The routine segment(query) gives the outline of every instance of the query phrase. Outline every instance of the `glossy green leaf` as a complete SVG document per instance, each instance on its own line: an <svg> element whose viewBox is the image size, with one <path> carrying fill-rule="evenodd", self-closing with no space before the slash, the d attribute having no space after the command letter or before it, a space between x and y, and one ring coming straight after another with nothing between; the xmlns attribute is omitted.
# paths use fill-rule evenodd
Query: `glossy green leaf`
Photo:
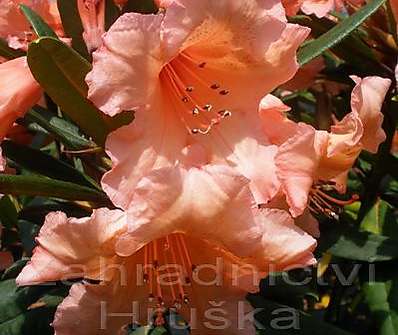
<svg viewBox="0 0 398 335"><path fill-rule="evenodd" d="M41 38L30 44L28 52L28 62L33 75L53 100L81 129L95 140L98 144L103 145L108 132L108 128L102 116L92 103L85 98L87 90L84 80L85 76L90 69L90 64L76 52L60 41L52 38Z"/></svg>
<svg viewBox="0 0 398 335"><path fill-rule="evenodd" d="M265 299L258 294L248 294L247 299L254 308L259 309L255 315L255 319L260 323L256 327L266 327L259 332L259 334L264 335L337 335L348 335L352 334L320 320L319 319L294 308Z"/></svg>
<svg viewBox="0 0 398 335"><path fill-rule="evenodd" d="M18 219L18 211L15 205L15 204L9 196L3 196L0 200L0 221L1 225L10 229L11 229L17 225Z"/></svg>
<svg viewBox="0 0 398 335"><path fill-rule="evenodd" d="M15 279L29 260L29 258L27 257L22 257L22 258L13 263L10 267L5 270L1 277L2 282L3 281L9 279Z"/></svg>
<svg viewBox="0 0 398 335"><path fill-rule="evenodd" d="M72 41L72 47L81 55L88 60L90 56L83 38L83 27L78 10L77 4L77 0L57 0L58 7L60 14L63 26L67 36L71 37Z"/></svg>
<svg viewBox="0 0 398 335"><path fill-rule="evenodd" d="M368 232L359 231L355 228L350 228L332 227L334 228L324 232L319 244L318 250L328 251L333 255L339 257L358 261L373 262L384 261L398 259L398 240L397 236L391 237L373 234Z"/></svg>
<svg viewBox="0 0 398 335"><path fill-rule="evenodd" d="M7 41L3 40L5 39L0 38L0 56L5 58L8 59L12 59L20 57L25 55L25 52L21 51L22 50L13 49L9 47Z"/></svg>
<svg viewBox="0 0 398 335"><path fill-rule="evenodd" d="M70 200L92 201L99 204L109 204L109 201L104 193L91 188L68 182L51 179L46 177L30 175L0 175L0 193L7 194L51 197Z"/></svg>
<svg viewBox="0 0 398 335"><path fill-rule="evenodd" d="M130 122L134 116L128 112L112 118L106 116L101 112L86 98L88 89L84 79L91 68L91 65L75 51L60 41L52 38L41 38L30 44L28 52L28 62L33 75L53 100L87 135L91 136L98 145L103 146L108 133L117 128Z"/></svg>
<svg viewBox="0 0 398 335"><path fill-rule="evenodd" d="M1 145L6 156L20 166L30 171L52 178L69 182L72 182L101 190L100 188L94 180L88 176L75 169L75 168L41 151L9 141L4 141Z"/></svg>
<svg viewBox="0 0 398 335"><path fill-rule="evenodd" d="M302 66L323 53L325 51L340 42L352 32L356 29L381 6L385 3L386 0L374 0L364 6L354 14L340 23L336 26L315 40L306 44L298 53L298 60L300 65Z"/></svg>
<svg viewBox="0 0 398 335"><path fill-rule="evenodd" d="M398 218L393 207L385 201L378 199L375 204L362 220L361 225L362 229L371 233L384 235L389 236L398 236Z"/></svg>
<svg viewBox="0 0 398 335"><path fill-rule="evenodd" d="M56 34L48 24L33 10L27 6L21 3L20 8L20 9L27 19L35 32L39 37L49 37L58 38Z"/></svg>
<svg viewBox="0 0 398 335"><path fill-rule="evenodd" d="M0 334L5 335L49 335L53 334L53 330L50 325L53 319L57 305L63 300L67 292L67 288L55 288L52 286L39 286L19 288L15 285L15 281L13 279L0 282Z"/></svg>
<svg viewBox="0 0 398 335"><path fill-rule="evenodd" d="M398 335L398 279L394 278L385 282L373 282L365 283L363 288L366 300L373 317L377 324L379 329L378 332L379 335Z"/></svg>
<svg viewBox="0 0 398 335"><path fill-rule="evenodd" d="M48 132L58 140L63 143L66 147L77 150L80 150L97 147L95 143L83 137L79 132L78 127L64 119L58 117L49 112L43 108L37 106L30 110L30 112L24 117L27 121L36 123L41 127Z"/></svg>

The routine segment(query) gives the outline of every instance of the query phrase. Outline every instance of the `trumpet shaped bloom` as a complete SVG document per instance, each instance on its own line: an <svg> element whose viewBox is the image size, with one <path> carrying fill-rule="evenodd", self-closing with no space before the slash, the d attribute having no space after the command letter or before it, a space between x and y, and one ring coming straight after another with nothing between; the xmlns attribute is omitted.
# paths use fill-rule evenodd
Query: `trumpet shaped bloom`
<svg viewBox="0 0 398 335"><path fill-rule="evenodd" d="M123 111L135 111L135 120L131 125L121 128L110 135L106 144L107 152L112 159L114 168L103 177L102 184L104 189L116 205L124 209L129 208L137 185L142 178L153 170L187 164L196 167L214 163L232 166L251 181L251 188L257 203L266 203L279 189L272 162L276 151L276 146L269 145L262 131L258 112L258 104L263 96L294 75L298 67L295 55L298 47L308 34L309 30L301 26L287 23L281 2L252 0L244 1L233 0L213 1L178 0L166 3L166 10L156 15L126 14L119 18L104 36L102 45L93 55L93 69L88 75L89 97L105 114L114 115Z"/></svg>
<svg viewBox="0 0 398 335"><path fill-rule="evenodd" d="M270 141L279 146L275 159L278 177L293 216L301 215L308 204L310 194L313 201L312 205L317 209L325 205L324 201L328 196L323 193L316 183L333 180L336 190L341 192L345 191L348 172L363 149L373 153L377 152L379 144L385 140L385 133L381 127L383 120L381 109L386 93L391 83L390 79L385 79L378 77L367 77L363 79L353 76L352 78L356 84L351 94L351 112L333 126L330 132L315 130L312 126L302 123L297 124L287 118L283 112L289 109L274 97L268 96L262 101L261 112L264 121L263 125Z"/></svg>
<svg viewBox="0 0 398 335"><path fill-rule="evenodd" d="M49 214L37 240L38 244L31 261L24 269L17 279L18 284L23 285L70 278L85 278L103 281L101 285L85 284L74 284L69 295L59 307L53 324L57 335L82 334L116 334L128 323L146 320L146 309L150 307L155 314L153 321L160 326L163 322L163 313L169 308L175 309L189 320L193 334L255 334L252 324L239 324L236 318L244 303L246 291L256 289L259 279L269 271L277 271L314 264L312 252L316 244L315 240L295 225L290 215L285 211L273 209L251 209L251 194L247 180L228 167L211 165L201 168L181 169L161 169L142 181L136 195L136 207L127 217L122 211L96 210L91 218L79 219L69 219L61 212ZM206 311L216 305L221 306L229 323L220 328L212 328L210 321L206 319ZM165 186L163 179L172 180L170 186ZM134 305L136 320L130 316Z"/></svg>
<svg viewBox="0 0 398 335"><path fill-rule="evenodd" d="M35 38L35 35L26 18L21 12L19 8L21 4L27 5L41 16L54 30L61 38L63 35L63 30L61 20L56 3L55 1L49 0L36 1L34 0L0 0L0 37L6 39L10 47L16 49L27 49L27 44Z"/></svg>
<svg viewBox="0 0 398 335"><path fill-rule="evenodd" d="M17 118L21 117L34 105L40 100L42 94L42 90L31 74L25 57L14 59L0 64L0 120L0 141L4 139L8 132L12 127ZM5 162L1 155L1 147L0 150L0 170L4 170L5 166Z"/></svg>

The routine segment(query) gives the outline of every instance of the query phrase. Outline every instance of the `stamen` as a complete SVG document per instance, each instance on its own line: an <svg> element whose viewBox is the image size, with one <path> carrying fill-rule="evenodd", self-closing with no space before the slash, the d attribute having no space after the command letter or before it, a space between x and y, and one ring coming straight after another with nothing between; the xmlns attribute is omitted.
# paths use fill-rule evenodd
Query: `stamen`
<svg viewBox="0 0 398 335"><path fill-rule="evenodd" d="M222 110L217 113L223 118L229 117L232 116L232 112L231 112L227 110Z"/></svg>
<svg viewBox="0 0 398 335"><path fill-rule="evenodd" d="M343 200L335 198L324 192L322 189L331 190L336 190L336 185L329 182L322 182L322 181L314 186L310 191L310 195L308 207L311 211L317 214L321 214L325 215L330 218L337 220L339 219L339 212L341 212L341 207L351 204L358 200L359 196L355 194L348 200Z"/></svg>
<svg viewBox="0 0 398 335"><path fill-rule="evenodd" d="M183 96L181 100L185 103L189 102L189 101L188 97L184 96L184 98Z"/></svg>
<svg viewBox="0 0 398 335"><path fill-rule="evenodd" d="M199 64L200 69L201 68L204 68L205 67L207 63L205 62L203 62Z"/></svg>
<svg viewBox="0 0 398 335"><path fill-rule="evenodd" d="M196 107L192 110L192 114L195 115L199 115L200 111L198 107Z"/></svg>
<svg viewBox="0 0 398 335"><path fill-rule="evenodd" d="M194 91L194 87L192 86L188 86L187 88L186 86L186 91L189 92L193 92Z"/></svg>
<svg viewBox="0 0 398 335"><path fill-rule="evenodd" d="M218 93L221 95L228 95L229 94L229 90L223 90Z"/></svg>
<svg viewBox="0 0 398 335"><path fill-rule="evenodd" d="M216 90L220 88L220 85L216 83L214 85L213 83L210 87L211 89Z"/></svg>
<svg viewBox="0 0 398 335"><path fill-rule="evenodd" d="M203 109L210 112L211 111L213 106L209 104L205 104L207 105L203 106Z"/></svg>

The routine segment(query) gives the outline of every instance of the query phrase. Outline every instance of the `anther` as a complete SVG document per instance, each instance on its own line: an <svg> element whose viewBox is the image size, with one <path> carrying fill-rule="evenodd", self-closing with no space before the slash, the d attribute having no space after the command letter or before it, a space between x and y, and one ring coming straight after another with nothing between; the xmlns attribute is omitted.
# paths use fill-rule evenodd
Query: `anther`
<svg viewBox="0 0 398 335"><path fill-rule="evenodd" d="M148 283L149 279L149 276L146 272L143 276L143 279L145 283Z"/></svg>
<svg viewBox="0 0 398 335"><path fill-rule="evenodd" d="M195 115L199 115L200 111L198 107L196 107L192 110L192 114Z"/></svg>
<svg viewBox="0 0 398 335"><path fill-rule="evenodd" d="M194 134L198 134L199 133L199 129L195 128L193 128L192 130L191 128L191 133Z"/></svg>
<svg viewBox="0 0 398 335"><path fill-rule="evenodd" d="M210 86L211 88L211 89L215 90L220 88L220 85L216 83Z"/></svg>
<svg viewBox="0 0 398 335"><path fill-rule="evenodd" d="M188 296L184 296L183 300L185 304L188 304L190 301Z"/></svg>
<svg viewBox="0 0 398 335"><path fill-rule="evenodd" d="M201 68L204 68L206 66L206 62L203 62L199 64L200 69Z"/></svg>
<svg viewBox="0 0 398 335"><path fill-rule="evenodd" d="M211 111L212 107L213 106L209 104L205 104L207 105L203 106L203 109L207 111Z"/></svg>
<svg viewBox="0 0 398 335"><path fill-rule="evenodd" d="M193 86L188 86L187 88L186 86L186 91L189 92L193 92L194 88Z"/></svg>
<svg viewBox="0 0 398 335"><path fill-rule="evenodd" d="M221 95L228 95L229 94L229 90L223 90L218 93Z"/></svg>
<svg viewBox="0 0 398 335"><path fill-rule="evenodd" d="M227 110L222 110L217 113L223 118L229 117L233 114L229 111Z"/></svg>
<svg viewBox="0 0 398 335"><path fill-rule="evenodd" d="M182 96L182 102L186 103L190 101L189 100L185 95L183 98Z"/></svg>

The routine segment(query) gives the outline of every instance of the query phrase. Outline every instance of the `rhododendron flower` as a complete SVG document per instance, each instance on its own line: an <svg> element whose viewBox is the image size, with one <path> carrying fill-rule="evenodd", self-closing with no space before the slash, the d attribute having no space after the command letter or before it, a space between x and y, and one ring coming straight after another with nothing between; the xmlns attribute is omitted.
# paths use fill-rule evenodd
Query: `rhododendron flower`
<svg viewBox="0 0 398 335"><path fill-rule="evenodd" d="M102 285L76 284L71 288L70 294L58 308L53 325L57 335L76 334L117 334L122 327L134 321L146 320L145 308L151 307L155 312L154 323L160 326L164 321L162 316L167 308L174 308L191 322L192 334L255 334L253 326L246 324L240 330L236 320L247 290L257 289L258 280L269 271L280 271L296 267L309 265L315 262L311 253L316 243L314 239L297 227L289 214L283 210L251 208L252 199L247 180L228 167L212 165L188 170L161 169L141 181L135 200L136 206L128 219L122 211L96 210L91 218L79 219L69 219L61 212L49 214L37 240L38 244L30 263L26 266L17 279L19 285L36 284L41 282L84 277L88 279L102 280ZM229 314L225 317L233 323L219 330L209 328L206 318L206 311L216 303ZM138 307L141 314L140 320L131 318L132 306ZM192 310L196 310L196 316L189 315ZM172 182L168 185L164 183L164 178ZM113 313L125 313L122 318Z"/></svg>
<svg viewBox="0 0 398 335"><path fill-rule="evenodd" d="M42 94L42 90L31 74L25 56L0 64L0 89L0 141L5 137L13 125L17 118L21 117L33 106L40 100ZM4 170L5 166L5 162L1 155L1 147L0 150L0 171Z"/></svg>
<svg viewBox="0 0 398 335"><path fill-rule="evenodd" d="M60 37L63 37L63 30L60 17L56 3L56 1L48 0L43 0L39 1L35 0L0 0L0 37L6 39L8 42L9 46L15 49L27 49L27 44L36 37L26 18L19 9L19 5L24 4L31 8L41 16L54 30Z"/></svg>
<svg viewBox="0 0 398 335"><path fill-rule="evenodd" d="M77 4L79 12L82 22L84 30L83 37L89 51L91 52L97 49L101 44L101 37L105 30L105 0L78 0Z"/></svg>
<svg viewBox="0 0 398 335"><path fill-rule="evenodd" d="M279 146L275 159L277 174L291 212L294 217L303 213L308 204L310 195L310 206L317 211L326 208L325 212L329 211L327 204L329 200L333 201L328 195L322 192L322 182L333 180L335 190L345 192L346 181L348 172L363 149L373 153L377 152L379 144L385 140L385 133L381 127L383 119L381 108L387 91L391 83L390 79L385 79L378 77L367 77L363 79L353 76L352 77L356 84L351 96L351 112L333 126L330 132L315 130L312 126L302 123L295 123L284 116L283 112L289 109L274 97L268 95L263 101L261 107L261 114L263 118L263 127L271 142Z"/></svg>
<svg viewBox="0 0 398 335"><path fill-rule="evenodd" d="M233 167L251 181L251 189L258 203L268 202L279 189L272 162L277 149L267 142L260 125L258 105L262 97L293 76L298 67L295 55L298 47L308 34L309 30L298 25L287 23L281 3L256 0L241 1L235 0L212 1L177 0L170 3L166 10L156 15L126 14L119 18L103 38L103 44L93 55L93 70L88 74L89 98L104 112L110 116L128 110L135 110L135 120L131 125L120 128L108 137L107 152L113 160L114 168L103 177L102 184L104 189L116 205L124 209L129 208L136 187L140 179L155 169L175 166L188 159L190 165L199 167L209 163L225 164Z"/></svg>
<svg viewBox="0 0 398 335"><path fill-rule="evenodd" d="M338 11L342 11L345 7L345 3L350 3L355 6L360 6L365 2L362 0L281 0L286 10L287 15L290 16L296 15L300 9L307 15L315 14L319 19L325 16L329 13L334 10Z"/></svg>

